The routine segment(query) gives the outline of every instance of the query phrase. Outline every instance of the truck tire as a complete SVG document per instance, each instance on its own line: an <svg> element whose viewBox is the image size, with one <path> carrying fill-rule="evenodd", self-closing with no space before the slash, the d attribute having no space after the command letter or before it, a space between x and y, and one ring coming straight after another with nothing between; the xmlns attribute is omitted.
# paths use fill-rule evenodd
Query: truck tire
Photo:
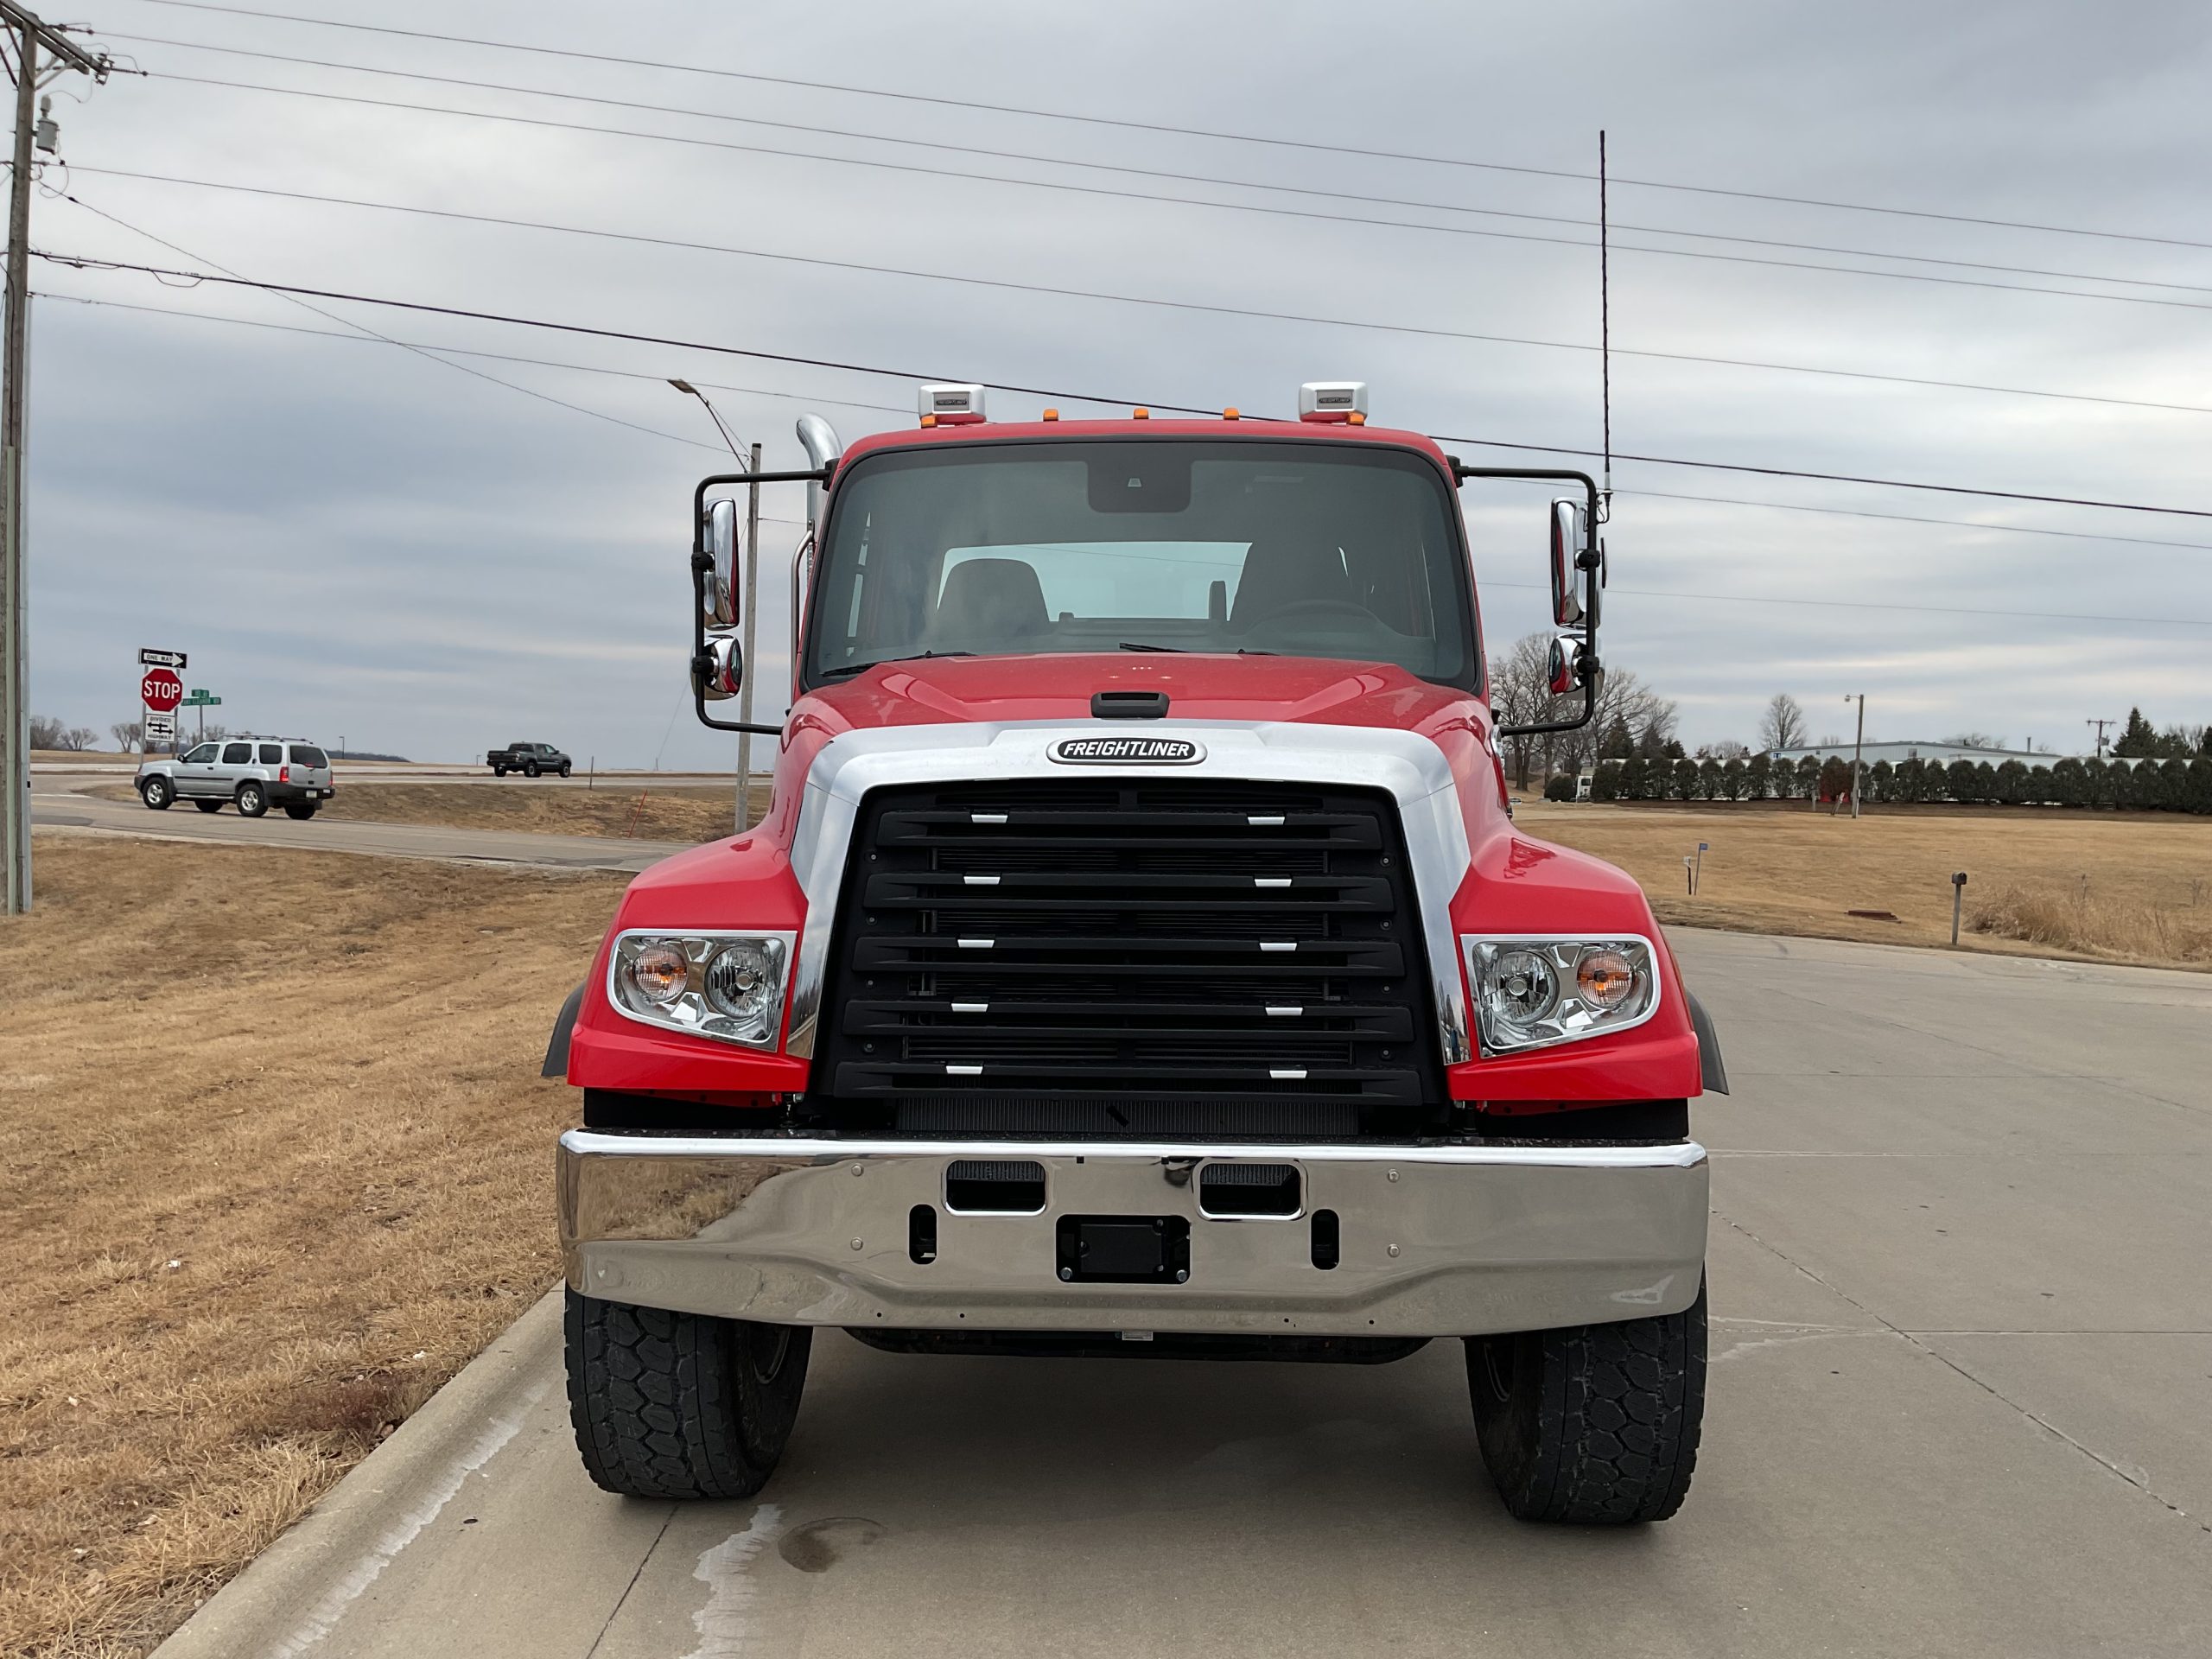
<svg viewBox="0 0 2212 1659"><path fill-rule="evenodd" d="M570 777L572 769L572 763L564 760L558 768L559 776L564 779Z"/></svg>
<svg viewBox="0 0 2212 1659"><path fill-rule="evenodd" d="M502 779L506 775L507 768L500 766L494 766L492 769L496 779Z"/></svg>
<svg viewBox="0 0 2212 1659"><path fill-rule="evenodd" d="M533 760L525 763L523 768L524 772L526 777L535 779L540 775L540 767L537 762Z"/></svg>
<svg viewBox="0 0 2212 1659"><path fill-rule="evenodd" d="M1677 1511L1690 1484L1700 1435L1705 1389L1707 1306L1702 1285L1695 1303L1682 1313L1613 1323L1465 1339L1470 1388L1483 1459L1508 1510L1519 1519L1587 1525L1627 1525L1664 1520Z"/></svg>
<svg viewBox="0 0 2212 1659"><path fill-rule="evenodd" d="M288 817L296 821L304 821L312 819L319 810L317 803L290 803L286 804L284 810Z"/></svg>
<svg viewBox="0 0 2212 1659"><path fill-rule="evenodd" d="M599 1487L619 1495L655 1499L745 1497L759 1491L773 1471L795 1422L810 1357L811 1330L657 1310L585 1296L566 1288L564 1346L572 1424L585 1467Z"/></svg>
<svg viewBox="0 0 2212 1659"><path fill-rule="evenodd" d="M167 810L175 798L174 787L168 778L157 774L147 779L141 787L142 798L146 807L157 811Z"/></svg>
<svg viewBox="0 0 2212 1659"><path fill-rule="evenodd" d="M238 786L235 793L235 803L239 814L249 818L259 818L268 811L269 799L265 787L258 782L248 780Z"/></svg>

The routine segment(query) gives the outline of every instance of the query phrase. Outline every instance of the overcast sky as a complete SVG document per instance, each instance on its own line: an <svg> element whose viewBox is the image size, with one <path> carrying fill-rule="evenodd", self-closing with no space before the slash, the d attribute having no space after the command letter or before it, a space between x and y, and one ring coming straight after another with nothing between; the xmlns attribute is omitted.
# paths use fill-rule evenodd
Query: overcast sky
<svg viewBox="0 0 2212 1659"><path fill-rule="evenodd" d="M2212 510L2212 234L2202 170L2212 144L2212 10L2200 4L1544 5L844 3L835 7L259 0L315 16L903 93L1584 175L1611 134L1613 443L1626 452ZM1290 410L1301 379L1364 378L1376 422L1461 436L1594 448L1600 431L1594 352L1445 337L1469 333L1594 346L1598 263L1591 242L1596 188L1584 180L1285 148L312 26L142 0L94 0L61 14L153 74L54 87L63 158L34 209L35 247L913 372L1264 414ZM686 703L688 493L719 453L713 425L663 378L691 378L775 467L802 464L792 420L813 408L847 437L912 420L913 381L334 302L319 316L275 296L34 263L30 555L34 708L97 728L136 714L137 646L184 649L230 724L440 760L528 736L612 765L728 765L735 741L697 728ZM1818 734L1849 731L1846 693L1869 694L1869 737L1934 738L1963 728L2074 752L2091 715L2212 720L2212 521L1619 462L1605 654L1679 702L1686 740L1751 739L1765 698L1793 691ZM1541 491L1465 492L1492 645L1541 625ZM116 170L752 249L760 258L115 176ZM1626 181L1660 181L2180 240L2192 246L1745 200ZM832 260L1332 321L1281 321L814 266ZM2196 412L1669 360L1667 352L2197 408ZM688 144L205 85L184 76L680 136ZM764 637L780 645L793 524L768 525ZM1633 251L1660 247L1948 278L1916 281ZM346 334L350 322L420 344L542 359L433 359ZM625 100L632 109L366 73L370 68ZM995 415L1106 409L995 392ZM1955 521L1929 524L1686 499L1685 495ZM780 648L759 665L770 718L788 688ZM151 37L317 60L327 67L153 42ZM796 486L766 509L796 520Z"/></svg>

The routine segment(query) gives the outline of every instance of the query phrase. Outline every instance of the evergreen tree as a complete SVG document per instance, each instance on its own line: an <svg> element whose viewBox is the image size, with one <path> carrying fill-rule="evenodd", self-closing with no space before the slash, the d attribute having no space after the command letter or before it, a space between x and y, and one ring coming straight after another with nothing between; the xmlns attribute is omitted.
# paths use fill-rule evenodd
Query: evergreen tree
<svg viewBox="0 0 2212 1659"><path fill-rule="evenodd" d="M1745 798L1755 801L1768 798L1771 785L1772 765L1770 758L1764 752L1751 756L1745 763L1744 780Z"/></svg>
<svg viewBox="0 0 2212 1659"><path fill-rule="evenodd" d="M1888 760L1879 760L1866 771L1864 780L1866 801L1870 804L1887 803L1897 799L1895 769Z"/></svg>
<svg viewBox="0 0 2212 1659"><path fill-rule="evenodd" d="M1732 757L1722 764L1721 794L1728 800L1732 802L1743 799L1747 787L1747 764L1743 759Z"/></svg>
<svg viewBox="0 0 2212 1659"><path fill-rule="evenodd" d="M2139 709L2131 707L2122 734L2113 747L2112 753L2116 757L2140 758L2153 755L2158 750L2158 734Z"/></svg>
<svg viewBox="0 0 2212 1659"><path fill-rule="evenodd" d="M1617 715L1606 730L1599 750L1599 759L1624 760L1635 753L1635 740L1624 715Z"/></svg>

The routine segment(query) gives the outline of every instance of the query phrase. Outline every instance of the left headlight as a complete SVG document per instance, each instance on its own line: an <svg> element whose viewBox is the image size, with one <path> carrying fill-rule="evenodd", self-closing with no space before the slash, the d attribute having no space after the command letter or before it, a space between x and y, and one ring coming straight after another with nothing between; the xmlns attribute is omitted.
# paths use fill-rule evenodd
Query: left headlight
<svg viewBox="0 0 2212 1659"><path fill-rule="evenodd" d="M1465 937L1461 939L1483 1050L1491 1055L1550 1046L1627 1030L1649 1020L1658 1007L1659 988L1651 943L1639 937Z"/></svg>
<svg viewBox="0 0 2212 1659"><path fill-rule="evenodd" d="M752 1047L772 1048L779 1033L792 934L634 930L618 936L610 963L608 996L616 1011L642 1023Z"/></svg>

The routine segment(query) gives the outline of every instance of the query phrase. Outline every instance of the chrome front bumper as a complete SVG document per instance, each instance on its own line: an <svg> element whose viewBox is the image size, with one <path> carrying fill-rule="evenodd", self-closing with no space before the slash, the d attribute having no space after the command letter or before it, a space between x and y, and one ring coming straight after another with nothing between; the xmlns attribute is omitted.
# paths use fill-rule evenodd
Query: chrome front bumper
<svg viewBox="0 0 2212 1659"><path fill-rule="evenodd" d="M1709 1168L1701 1146L1548 1147L1236 1146L962 1141L738 1139L570 1131L561 1137L557 1176L567 1282L579 1293L655 1307L773 1322L890 1329L1181 1332L1289 1335L1446 1336L1546 1328L1681 1312L1697 1296L1705 1250ZM1056 1229L1072 1216L1177 1217L1189 1225L1186 1283L1062 1283L1056 1270ZM1215 1217L1200 1209L1198 1171L1217 1162L1290 1165L1299 1171L1301 1204L1295 1216ZM1033 1160L1046 1171L1044 1209L1033 1214L961 1213L947 1206L946 1171L957 1160ZM1313 1211L1338 1216L1338 1266L1314 1265ZM912 1259L909 1217L924 1205L935 1210L935 1259Z"/></svg>

